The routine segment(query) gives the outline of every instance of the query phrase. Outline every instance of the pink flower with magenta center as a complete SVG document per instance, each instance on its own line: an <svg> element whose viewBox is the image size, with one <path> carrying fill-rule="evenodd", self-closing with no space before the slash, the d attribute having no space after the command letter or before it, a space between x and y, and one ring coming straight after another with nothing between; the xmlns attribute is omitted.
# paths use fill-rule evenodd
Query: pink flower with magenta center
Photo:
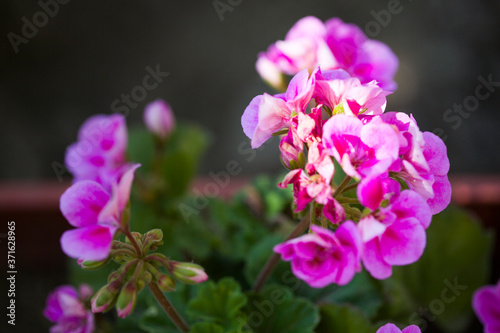
<svg viewBox="0 0 500 333"><path fill-rule="evenodd" d="M321 288L332 283L336 283L340 285L344 285L350 282L356 273L361 270L360 261L362 250L362 243L360 234L353 221L346 221L334 232L315 225L311 225L311 233L302 236L285 242L274 247L275 252L281 254L283 260L291 262L292 271L298 278L303 280L312 287L317 288Z"/></svg>
<svg viewBox="0 0 500 333"><path fill-rule="evenodd" d="M323 144L328 154L334 157L342 167L345 173L350 176L359 179L371 176L380 175L386 173L389 167L398 157L399 146L397 133L390 125L386 124L379 120L373 120L369 123L364 125L361 120L353 116L340 114L332 117L325 124L323 130Z"/></svg>
<svg viewBox="0 0 500 333"><path fill-rule="evenodd" d="M392 196L387 207L381 207L371 214L361 219L358 225L364 244L364 252L362 260L365 267L372 276L378 279L385 279L392 275L392 265L406 265L417 261L421 256L425 248L426 240L425 229L429 226L432 216L429 206L421 196L410 190L406 190ZM362 197L361 202L370 201ZM383 193L380 198L386 197ZM385 188L392 188L391 185Z"/></svg>
<svg viewBox="0 0 500 333"><path fill-rule="evenodd" d="M377 329L376 333L421 333L421 331L419 327L415 325L411 325L401 330L395 325L391 323L389 323Z"/></svg>
<svg viewBox="0 0 500 333"><path fill-rule="evenodd" d="M484 333L500 333L500 279L496 285L490 285L481 287L474 293L472 303L474 311L484 327Z"/></svg>
<svg viewBox="0 0 500 333"><path fill-rule="evenodd" d="M94 316L92 312L84 307L84 302L91 297L91 290L88 294L89 287L85 285L80 286L80 293L73 286L65 285L57 288L49 294L44 311L44 316L55 324L50 330L51 333L89 333L93 332L95 327L94 322Z"/></svg>
<svg viewBox="0 0 500 333"><path fill-rule="evenodd" d="M309 73L306 69L296 75L291 81L285 94L272 96L267 94L260 95L254 98L247 107L242 115L241 122L244 132L251 140L252 148L258 148L276 132L286 127L290 127L290 122L293 113L304 112L312 97L313 91L315 84L315 73L313 73L309 79Z"/></svg>
<svg viewBox="0 0 500 333"><path fill-rule="evenodd" d="M106 191L110 191L112 183L117 181L126 170L125 154L127 143L127 131L124 116L117 114L108 116L104 115L96 115L86 120L80 128L77 142L69 146L66 152L65 163L68 169L74 175L74 183L84 180L91 180L96 182L103 186Z"/></svg>
<svg viewBox="0 0 500 333"><path fill-rule="evenodd" d="M345 23L337 18L332 18L324 23L315 17L309 16L301 19L291 28L283 41L278 41L269 47L267 51L259 53L256 68L261 77L274 87L279 88L283 85L283 74L294 75L304 69L312 70L320 65L324 70L334 69L343 69L351 75L356 77L364 84L375 80L382 89L394 91L397 86L393 79L398 67L398 59L388 46L378 41L368 39L361 29L355 25Z"/></svg>
<svg viewBox="0 0 500 333"><path fill-rule="evenodd" d="M129 199L131 187L135 170L141 165L137 164L130 167L121 178L119 184L113 184L111 196L99 183L92 181L81 181L73 185L64 192L60 199L60 210L69 223L77 229L65 231L61 237L61 245L64 253L73 258L96 261L107 259L115 232L121 227L123 212Z"/></svg>

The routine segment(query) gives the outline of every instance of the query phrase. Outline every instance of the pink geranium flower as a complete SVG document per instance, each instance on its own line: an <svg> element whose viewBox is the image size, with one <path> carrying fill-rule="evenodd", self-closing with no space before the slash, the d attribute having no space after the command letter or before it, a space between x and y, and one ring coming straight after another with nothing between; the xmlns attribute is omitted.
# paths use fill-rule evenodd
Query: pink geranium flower
<svg viewBox="0 0 500 333"><path fill-rule="evenodd" d="M396 176L403 179L408 184L409 188L420 194L427 202L431 208L433 214L437 214L446 208L451 200L451 186L447 175L450 165L445 144L440 138L430 132L421 132L418 127L416 122L412 117L400 112L389 112L379 116L386 123L392 125L398 129L398 133L400 145L399 153L400 157L390 168L391 171L396 172Z"/></svg>
<svg viewBox="0 0 500 333"><path fill-rule="evenodd" d="M337 70L323 71L322 75L318 75L315 92L316 101L328 107L336 113L338 108L341 107L344 114L357 116L362 114L367 115L375 115L384 113L387 101L385 97L391 93L380 88L374 80L364 84L356 77L351 77L345 70L339 69Z"/></svg>
<svg viewBox="0 0 500 333"><path fill-rule="evenodd" d="M312 287L317 288L321 288L332 283L336 283L340 285L344 285L350 282L356 273L361 270L360 261L362 250L362 245L361 238L355 224L351 221L346 221L334 232L315 225L311 225L311 233L302 236L285 242L274 247L274 252L281 254L284 261L291 261L291 265L292 271L298 278L303 280Z"/></svg>
<svg viewBox="0 0 500 333"><path fill-rule="evenodd" d="M342 114L332 116L325 124L323 130L323 144L328 154L334 157L341 166L346 174L357 179L384 174L392 164L398 157L399 145L397 133L390 125L384 123L376 117L370 122L364 125L361 120L353 116Z"/></svg>
<svg viewBox="0 0 500 333"><path fill-rule="evenodd" d="M500 279L496 285L490 285L481 287L474 293L472 302L473 308L477 316L483 325L485 333L500 333Z"/></svg>
<svg viewBox="0 0 500 333"><path fill-rule="evenodd" d="M309 72L305 69L297 74L290 82L285 94L281 94L273 96L268 94L259 95L252 100L245 110L242 116L241 121L244 133L251 139L252 148L258 148L276 132L286 127L290 127L290 121L293 115L300 112L304 112L312 97L315 81L316 72L309 77Z"/></svg>
<svg viewBox="0 0 500 333"><path fill-rule="evenodd" d="M276 88L280 88L283 84L283 74L294 75L304 69L314 70L318 65L325 70L332 69L343 69L351 75L356 77L364 84L375 80L382 89L394 91L397 86L393 79L398 67L398 59L388 46L378 41L368 39L361 29L355 25L345 23L337 18L332 18L324 23L315 17L309 16L298 21L290 30L283 41L278 41L270 46L266 52L259 53L256 68L263 79Z"/></svg>
<svg viewBox="0 0 500 333"><path fill-rule="evenodd" d="M358 225L365 246L362 260L365 267L372 276L378 279L385 279L392 275L392 265L406 265L417 261L421 256L425 248L426 240L425 230L430 224L432 216L429 206L421 196L410 190L404 190L399 194L395 193L390 197L388 206L379 208L371 214L362 218ZM375 198L379 198L378 202L387 197L386 189L393 190L395 186L390 182L380 181L378 186L374 180L370 185L371 191L364 188L358 191L358 196L362 193L366 195L372 195L375 191ZM369 202L373 204L377 199L360 198L361 202Z"/></svg>
<svg viewBox="0 0 500 333"><path fill-rule="evenodd" d="M80 128L77 142L69 146L66 152L65 163L68 169L74 176L74 183L84 180L91 180L96 182L103 186L105 190L110 191L112 183L117 181L126 170L126 166L125 153L127 145L127 130L124 116L117 114L108 116L106 115L96 115L86 120Z"/></svg>
<svg viewBox="0 0 500 333"><path fill-rule="evenodd" d="M90 310L85 308L85 303L92 295L91 289L86 285L81 285L78 292L73 286L65 285L57 288L49 294L44 311L44 316L55 324L50 330L51 333L92 333L95 327L94 322L94 315Z"/></svg>
<svg viewBox="0 0 500 333"><path fill-rule="evenodd" d="M73 258L84 260L98 261L107 258L115 232L122 226L122 215L129 199L131 187L135 170L141 165L137 164L130 167L121 178L118 184L113 184L111 193L107 192L98 182L86 180L75 183L63 193L60 199L60 210L69 223L76 228L64 232L61 238L61 245L64 253Z"/></svg>
<svg viewBox="0 0 500 333"><path fill-rule="evenodd" d="M389 323L379 328L376 333L421 333L421 331L419 327L415 325L412 325L407 327L402 330L401 330L395 325L391 323Z"/></svg>

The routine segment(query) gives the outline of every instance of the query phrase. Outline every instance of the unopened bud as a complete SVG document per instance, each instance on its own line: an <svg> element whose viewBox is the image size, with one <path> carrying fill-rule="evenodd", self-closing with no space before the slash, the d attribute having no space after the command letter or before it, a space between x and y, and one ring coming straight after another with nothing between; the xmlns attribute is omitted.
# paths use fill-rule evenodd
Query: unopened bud
<svg viewBox="0 0 500 333"><path fill-rule="evenodd" d="M137 295L138 291L136 281L132 280L133 281L129 281L121 291L116 302L117 313L119 317L124 318L130 314L131 314L135 307L137 299Z"/></svg>
<svg viewBox="0 0 500 333"><path fill-rule="evenodd" d="M172 131L175 125L175 121L173 113L171 108L168 103L163 100L159 99L146 105L144 112L144 122L149 131L155 134L162 139L167 138Z"/></svg>
<svg viewBox="0 0 500 333"><path fill-rule="evenodd" d="M159 246L163 244L162 237L163 239L163 233L161 229L153 229L145 234L144 237L144 246L145 252L149 251L150 250L155 251L158 247Z"/></svg>
<svg viewBox="0 0 500 333"><path fill-rule="evenodd" d="M109 257L104 260L99 261L83 260L80 259L77 261L78 265L84 269L88 270L92 270L97 269L105 265L109 262Z"/></svg>
<svg viewBox="0 0 500 333"><path fill-rule="evenodd" d="M157 283L160 289L166 292L171 292L176 290L176 283L174 279L170 276L166 274L160 274L156 277Z"/></svg>
<svg viewBox="0 0 500 333"><path fill-rule="evenodd" d="M184 283L191 284L195 284L200 283L208 279L208 277L201 266L191 263L172 262L171 263L171 272L175 277L175 278Z"/></svg>
<svg viewBox="0 0 500 333"><path fill-rule="evenodd" d="M111 309L114 305L116 301L117 295L120 290L121 286L121 281L115 280L100 289L94 296L91 301L92 312L95 313L105 312Z"/></svg>

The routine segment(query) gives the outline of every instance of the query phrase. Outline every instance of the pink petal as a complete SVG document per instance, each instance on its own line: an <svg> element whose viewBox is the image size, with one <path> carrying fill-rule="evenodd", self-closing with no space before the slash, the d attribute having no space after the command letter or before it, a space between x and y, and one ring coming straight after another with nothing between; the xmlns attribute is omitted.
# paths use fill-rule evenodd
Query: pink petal
<svg viewBox="0 0 500 333"><path fill-rule="evenodd" d="M390 207L390 210L395 213L398 219L415 218L421 223L424 228L428 228L431 222L432 218L432 214L429 206L421 196L417 193L413 191L409 190L403 190L400 194Z"/></svg>
<svg viewBox="0 0 500 333"><path fill-rule="evenodd" d="M448 175L440 176L435 175L434 178L434 182L432 186L434 193L434 197L427 200L427 202L431 210L431 213L434 215L444 210L448 206L451 201L451 196L452 192L451 185L448 179Z"/></svg>
<svg viewBox="0 0 500 333"><path fill-rule="evenodd" d="M493 328L500 329L500 283L496 286L484 286L477 290L474 294L472 303L475 313L486 328L495 329Z"/></svg>
<svg viewBox="0 0 500 333"><path fill-rule="evenodd" d="M377 237L383 235L387 228L386 225L377 220L376 218L371 215L369 215L359 220L358 227L362 236L362 242L366 243L372 240Z"/></svg>
<svg viewBox="0 0 500 333"><path fill-rule="evenodd" d="M287 106L285 101L279 98L266 94L264 94L260 101L258 112L258 124L253 134L251 144L253 148L258 148L266 141L271 138L272 134L280 130L287 125L290 115L290 111Z"/></svg>
<svg viewBox="0 0 500 333"><path fill-rule="evenodd" d="M371 177L363 179L358 185L357 190L357 196L363 206L370 208L372 210L376 210L380 205L384 198L384 190L381 179L380 177Z"/></svg>
<svg viewBox="0 0 500 333"><path fill-rule="evenodd" d="M98 222L98 215L109 200L109 194L97 183L93 181L81 181L69 187L61 196L60 201L60 209L63 215L72 226L79 227L95 224Z"/></svg>
<svg viewBox="0 0 500 333"><path fill-rule="evenodd" d="M97 261L105 259L109 254L111 244L116 228L99 225L94 225L66 231L65 231L61 237L61 245L64 253L73 258Z"/></svg>
<svg viewBox="0 0 500 333"><path fill-rule="evenodd" d="M406 265L417 261L421 256L425 248L426 240L426 235L425 230L421 224L414 218L409 218L404 220L398 220L388 227L380 239L380 248L382 256L385 262L390 265Z"/></svg>
<svg viewBox="0 0 500 333"><path fill-rule="evenodd" d="M365 244L362 261L365 268L374 278L379 279L386 279L392 275L392 266L386 263L382 256L381 252L379 239L377 237Z"/></svg>
<svg viewBox="0 0 500 333"><path fill-rule="evenodd" d="M254 97L250 103L245 110L242 116L241 121L244 133L246 134L248 138L252 139L258 124L259 106L262 98L262 94L258 96Z"/></svg>
<svg viewBox="0 0 500 333"><path fill-rule="evenodd" d="M301 19L295 23L286 35L285 40L297 39L305 37L314 38L323 38L324 34L326 33L326 29L322 21L315 17L311 16L308 16Z"/></svg>
<svg viewBox="0 0 500 333"><path fill-rule="evenodd" d="M401 330L395 325L391 323L389 323L379 328L376 332L377 333L401 333Z"/></svg>
<svg viewBox="0 0 500 333"><path fill-rule="evenodd" d="M423 132L423 135L425 142L423 153L428 164L430 169L430 172L435 175L445 175L449 172L450 164L447 154L447 150L446 146L442 140L436 135L430 132Z"/></svg>
<svg viewBox="0 0 500 333"><path fill-rule="evenodd" d="M402 333L421 333L421 331L419 327L415 325L411 325L409 326L404 329L403 329Z"/></svg>
<svg viewBox="0 0 500 333"><path fill-rule="evenodd" d="M345 211L342 205L336 200L332 198L331 198L324 207L322 211L326 218L327 218L333 223L338 225L339 224L345 220L346 214L345 216Z"/></svg>
<svg viewBox="0 0 500 333"><path fill-rule="evenodd" d="M346 141L346 138L355 138L360 136L363 126L362 122L356 117L340 114L330 118L324 125L323 130L323 144L328 154L332 156L339 162L341 162L344 154L350 154L355 147L352 147L349 142Z"/></svg>

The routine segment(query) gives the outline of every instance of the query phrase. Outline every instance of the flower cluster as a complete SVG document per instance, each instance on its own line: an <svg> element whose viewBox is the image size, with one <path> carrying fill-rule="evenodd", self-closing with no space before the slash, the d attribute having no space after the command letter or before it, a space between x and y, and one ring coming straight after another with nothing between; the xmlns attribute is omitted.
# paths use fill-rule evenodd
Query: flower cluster
<svg viewBox="0 0 500 333"><path fill-rule="evenodd" d="M87 180L80 181L74 184L63 193L60 199L60 210L69 223L76 228L64 232L61 238L61 245L64 252L69 256L77 259L81 262L86 260L97 261L107 259L116 230L123 228L128 222L128 214L123 214L129 199L131 187L135 170L141 165L135 164L128 169L117 184L113 184L111 193L107 192L98 182Z"/></svg>
<svg viewBox="0 0 500 333"><path fill-rule="evenodd" d="M85 285L81 285L78 291L73 287L69 285L64 285L57 288L48 296L44 313L45 317L55 324L50 330L51 333L90 333L94 332L94 315L86 306L93 292L89 286Z"/></svg>
<svg viewBox="0 0 500 333"><path fill-rule="evenodd" d="M394 91L397 86L393 79L398 67L398 59L387 45L378 41L369 39L360 28L352 24L347 24L338 18L329 19L325 23L314 17L309 16L298 21L286 35L284 40L278 41L270 46L267 51L259 54L256 67L261 77L274 87L279 88L284 85L283 74L294 75L306 68L311 71L319 65L323 69L343 69L360 79L361 83L366 83L376 80L382 88Z"/></svg>
<svg viewBox="0 0 500 333"><path fill-rule="evenodd" d="M402 330L401 330L395 325L391 323L389 323L379 328L376 333L421 333L421 331L419 327L415 325L412 325L407 327Z"/></svg>
<svg viewBox="0 0 500 333"><path fill-rule="evenodd" d="M201 266L191 263L178 262L171 260L160 253L154 253L162 243L163 232L159 229L154 229L142 235L130 230L130 195L135 172L141 165L131 163L126 160L125 152L127 145L127 129L123 115L114 114L109 116L99 115L89 118L80 128L78 141L69 147L66 154L66 162L68 169L74 174L74 183L60 197L60 210L69 223L76 228L63 232L60 241L63 252L70 257L78 259L78 264L85 269L99 268L112 260L119 264L119 268L108 276L108 283L91 298L91 291L79 296L89 302L92 312L85 309L75 290L67 286L61 287L48 297L46 317L58 324L52 328L52 332L76 332L89 333L94 330L93 313L105 312L116 306L118 316L125 317L133 312L138 294L147 284L157 297L164 297L162 291L174 291L176 287L175 279L184 283L199 283L205 281L208 277ZM162 150L175 125L173 113L166 102L158 100L147 105L144 115L145 124L155 138L158 146L157 158L161 158ZM126 237L122 242L118 237L119 232ZM160 269L166 269L168 274L163 273Z"/></svg>
<svg viewBox="0 0 500 333"><path fill-rule="evenodd" d="M275 95L263 94L254 98L243 113L242 126L245 133L251 140L252 147L257 148L274 135L283 135L279 146L283 165L290 170L279 186L284 188L292 184L296 213L310 207L313 216L312 225L311 233L278 245L275 249L285 260L292 261L292 268L296 276L304 280L314 287L320 287L330 283L347 284L363 264L374 278L384 279L392 275L392 266L409 264L417 261L424 251L426 240L426 230L430 224L432 215L440 212L450 203L451 187L447 177L449 163L444 142L433 133L421 131L413 117L401 112L385 112L386 96L392 93L375 81L365 82L351 72L342 69L328 70L316 66L310 74L308 69L303 69L292 78L285 93ZM311 17L297 22L291 36L301 35L296 31L318 22ZM334 178L337 171L347 175L341 183L335 185ZM342 25L336 18L325 25ZM336 161L342 170L334 170ZM329 229L326 220L331 221L330 226L335 232ZM356 196L349 195L356 189Z"/></svg>
<svg viewBox="0 0 500 333"><path fill-rule="evenodd" d="M474 293L472 304L474 310L484 327L484 333L496 333L500 332L500 279L496 285L491 285L483 286Z"/></svg>
<svg viewBox="0 0 500 333"><path fill-rule="evenodd" d="M65 161L66 166L74 177L74 183L84 180L91 180L100 184L106 191L110 192L112 183L117 182L126 171L128 167L126 163L125 154L127 143L127 130L124 117L118 113L110 116L102 115L95 115L86 120L79 130L78 137L78 141L69 146L66 152Z"/></svg>

